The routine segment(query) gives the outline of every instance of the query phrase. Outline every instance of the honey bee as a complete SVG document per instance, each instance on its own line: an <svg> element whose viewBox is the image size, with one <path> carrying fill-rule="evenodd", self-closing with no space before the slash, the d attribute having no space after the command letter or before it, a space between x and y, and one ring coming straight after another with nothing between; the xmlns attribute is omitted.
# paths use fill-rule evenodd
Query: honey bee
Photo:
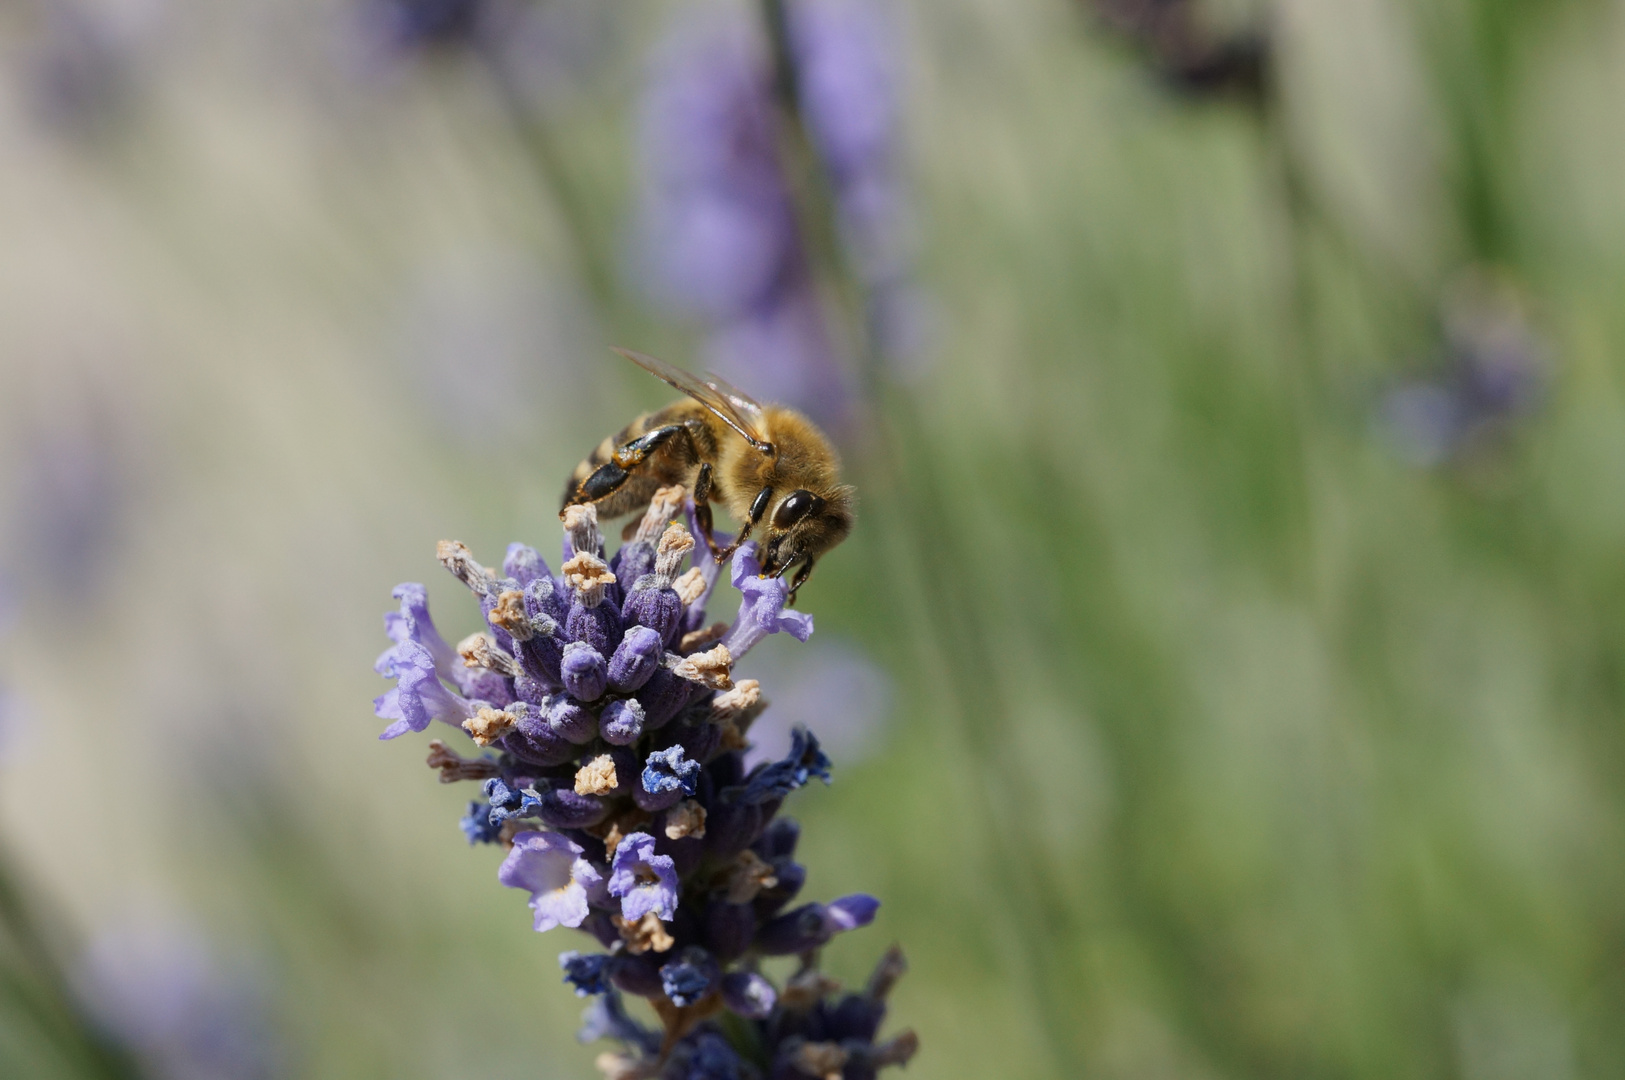
<svg viewBox="0 0 1625 1080"><path fill-rule="evenodd" d="M712 554L722 562L759 527L765 531L761 541L763 575L779 577L799 562L789 590L791 603L819 558L846 538L852 529L855 504L853 488L840 482L838 457L824 434L802 414L784 406L759 404L714 374L704 380L654 357L617 347L616 351L688 396L656 411L638 416L618 434L603 441L572 473L560 508L593 502L601 518L613 518L644 508L662 485L681 484L693 492L697 523ZM711 502L720 502L741 526L733 543L722 549L712 536Z"/></svg>

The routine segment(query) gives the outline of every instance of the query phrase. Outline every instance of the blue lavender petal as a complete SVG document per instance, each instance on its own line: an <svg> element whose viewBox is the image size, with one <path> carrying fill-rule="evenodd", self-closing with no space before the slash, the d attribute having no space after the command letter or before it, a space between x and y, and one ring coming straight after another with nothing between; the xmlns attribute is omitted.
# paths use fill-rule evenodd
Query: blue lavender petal
<svg viewBox="0 0 1625 1080"><path fill-rule="evenodd" d="M576 1037L583 1043L609 1038L642 1048L647 1053L652 1054L659 1049L659 1036L645 1028L627 1014L619 994L612 991L595 998L583 1014L583 1025Z"/></svg>
<svg viewBox="0 0 1625 1080"><path fill-rule="evenodd" d="M695 1004L710 994L721 976L716 964L703 948L689 947L677 958L662 966L660 972L664 992L679 1008Z"/></svg>
<svg viewBox="0 0 1625 1080"><path fill-rule="evenodd" d="M723 794L724 798L749 804L758 804L774 799L781 799L806 784L812 777L817 776L827 784L831 781L830 771L831 763L821 750L815 736L805 728L798 726L792 733L792 744L787 757L759 768L742 787L729 788Z"/></svg>
<svg viewBox="0 0 1625 1080"><path fill-rule="evenodd" d="M650 752L642 777L643 788L651 794L661 794L679 790L685 795L692 796L695 792L701 767L699 762L687 758L681 745L676 745L663 750Z"/></svg>
<svg viewBox="0 0 1625 1080"><path fill-rule="evenodd" d="M564 981L572 985L578 997L610 993L613 989L608 980L608 972L613 958L606 954L585 954L572 950L559 954L559 964L565 974Z"/></svg>
<svg viewBox="0 0 1625 1080"><path fill-rule="evenodd" d="M489 804L470 800L467 811L460 821L460 826L470 845L481 843L496 843L500 835L500 825L491 823L491 808Z"/></svg>

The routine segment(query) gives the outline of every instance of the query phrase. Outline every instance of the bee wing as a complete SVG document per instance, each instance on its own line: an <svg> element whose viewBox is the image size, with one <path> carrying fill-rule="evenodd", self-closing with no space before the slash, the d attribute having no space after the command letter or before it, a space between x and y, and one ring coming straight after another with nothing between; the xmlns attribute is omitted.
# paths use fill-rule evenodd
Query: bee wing
<svg viewBox="0 0 1625 1080"><path fill-rule="evenodd" d="M706 375L706 384L726 398L738 411L743 416L759 422L762 413L762 406L747 394L714 372L708 371Z"/></svg>
<svg viewBox="0 0 1625 1080"><path fill-rule="evenodd" d="M612 349L704 406L759 450L768 446L757 425L761 412L760 406L746 396L730 387L724 390L713 382L707 382L680 368L652 356L620 347Z"/></svg>

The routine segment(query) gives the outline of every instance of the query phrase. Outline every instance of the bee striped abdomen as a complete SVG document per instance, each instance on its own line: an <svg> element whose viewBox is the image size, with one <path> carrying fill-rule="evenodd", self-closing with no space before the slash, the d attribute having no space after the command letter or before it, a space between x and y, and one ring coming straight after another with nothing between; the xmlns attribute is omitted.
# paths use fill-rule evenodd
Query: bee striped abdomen
<svg viewBox="0 0 1625 1080"><path fill-rule="evenodd" d="M676 483L692 484L692 472L706 455L714 453L714 439L703 423L695 423L695 409L685 401L637 417L616 434L604 440L573 470L562 503L588 501L596 503L601 517L612 518L641 508L660 485Z"/></svg>

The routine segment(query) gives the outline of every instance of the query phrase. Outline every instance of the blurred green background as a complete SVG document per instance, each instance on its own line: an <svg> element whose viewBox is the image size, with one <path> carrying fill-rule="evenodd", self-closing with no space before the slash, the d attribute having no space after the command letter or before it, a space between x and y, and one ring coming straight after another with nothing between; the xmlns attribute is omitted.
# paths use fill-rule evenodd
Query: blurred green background
<svg viewBox="0 0 1625 1080"><path fill-rule="evenodd" d="M885 900L876 925L830 949L830 969L852 981L895 939L912 960L891 1017L922 1036L914 1077L1455 1077L1506 1080L1625 1076L1625 367L1625 7L1599 0L1352 0L1201 9L1210 26L1267 28L1272 63L1264 99L1172 89L1118 22L1067 0L910 0L900 5L906 160L930 330L922 356L883 388L847 459L865 501L859 529L803 594L823 637L853 643L890 674L890 714L836 778L795 798L812 896L870 891ZM40 936L0 952L25 972L42 943L68 984L0 996L0 1076L109 1075L57 1005L105 992L99 949L121 956L136 985L200 987L234 1034L195 1076L578 1078L595 1074L553 956L574 941L531 934L522 897L496 885L497 852L465 846L455 826L467 793L432 782L420 740L376 743L374 659L393 584L424 579L448 636L474 630L476 613L432 560L435 540L458 537L489 563L515 538L554 552L560 483L592 443L668 394L602 347L622 343L689 363L696 335L615 282L635 173L634 111L650 46L700 0L589 4L565 62L522 123L483 69L450 49L383 65L357 55L353 6L334 0L35 3L0 9L0 547L4 560L0 838ZM1453 298L1476 289L1525 338L1540 392L1434 447L1396 392L1448 385ZM156 1010L193 1011L196 996L137 991Z"/></svg>

